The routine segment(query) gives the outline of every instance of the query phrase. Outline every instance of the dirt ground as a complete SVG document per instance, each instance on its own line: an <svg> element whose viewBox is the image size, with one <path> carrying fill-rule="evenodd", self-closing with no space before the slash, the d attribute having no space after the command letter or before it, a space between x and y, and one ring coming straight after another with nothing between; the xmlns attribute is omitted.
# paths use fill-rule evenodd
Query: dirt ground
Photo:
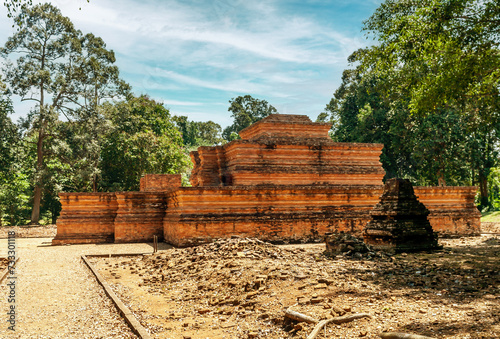
<svg viewBox="0 0 500 339"><path fill-rule="evenodd" d="M119 296L155 338L306 338L315 325L284 320L285 310L290 309L320 320L347 314L368 313L371 317L340 325L329 325L318 338L379 338L378 333L393 331L418 334L438 338L500 338L500 277L499 273L500 237L494 234L485 234L477 237L439 240L444 250L430 253L389 255L375 252L331 257L323 255L325 244L276 246L253 239L239 238L224 240L195 248L163 250L153 255L129 257L95 258L91 259ZM491 226L487 233L500 233L499 224Z"/></svg>
<svg viewBox="0 0 500 339"><path fill-rule="evenodd" d="M16 242L16 255L19 259L15 271L15 280L8 276L0 285L0 339L121 339L137 339L93 275L80 258L83 254L136 253L144 253L151 252L152 246L148 244L92 244L61 246L51 246L51 238L18 238ZM6 257L8 249L7 239L0 239L0 256ZM13 324L6 321L12 317L7 315L13 305L15 309L15 330L7 328ZM6 284L15 281L14 297L11 288Z"/></svg>
<svg viewBox="0 0 500 339"><path fill-rule="evenodd" d="M55 223L50 225L22 226L8 226L0 227L0 239L4 239L8 238L8 232L13 230L16 234L16 238L40 238L55 237L57 230Z"/></svg>
<svg viewBox="0 0 500 339"><path fill-rule="evenodd" d="M9 261L7 258L0 258L0 273L1 273L7 268Z"/></svg>

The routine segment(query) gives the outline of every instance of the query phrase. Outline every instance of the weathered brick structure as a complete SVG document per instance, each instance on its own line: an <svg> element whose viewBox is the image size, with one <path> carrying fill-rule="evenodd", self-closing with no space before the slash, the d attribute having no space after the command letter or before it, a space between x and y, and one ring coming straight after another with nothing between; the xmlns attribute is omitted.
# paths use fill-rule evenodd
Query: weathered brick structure
<svg viewBox="0 0 500 339"><path fill-rule="evenodd" d="M414 187L414 191L420 202L424 204L430 212L428 218L435 232L441 235L473 235L479 233L481 224L480 220L481 215L476 206L474 201L477 190L477 187L459 187L441 186L439 187Z"/></svg>
<svg viewBox="0 0 500 339"><path fill-rule="evenodd" d="M148 174L140 179L140 192L167 192L182 186L181 179L181 175L175 175L153 174Z"/></svg>
<svg viewBox="0 0 500 339"><path fill-rule="evenodd" d="M116 216L117 206L116 197L115 193L60 193L59 195L62 208L60 215L57 221L57 233L51 244L86 243L93 243L114 242L114 221Z"/></svg>
<svg viewBox="0 0 500 339"><path fill-rule="evenodd" d="M54 244L85 242L122 242L147 241L156 235L177 246L187 246L215 238L236 235L252 236L273 241L302 241L320 237L327 232L344 231L360 235L370 217L369 212L378 201L383 189L382 179L385 173L379 160L383 144L335 143L328 136L330 124L314 123L306 116L276 114L268 117L240 132L241 139L221 146L201 147L190 155L194 165L190 181L193 187L181 187L180 176L164 175L148 175L141 180L141 191L96 194L64 193L60 195L63 207ZM430 188L415 188L415 192L431 212L429 219L434 228L442 232L462 234L473 234L479 231L479 215L473 201L476 188L434 187ZM99 215L105 216L100 227ZM80 202L80 195L87 200Z"/></svg>
<svg viewBox="0 0 500 339"><path fill-rule="evenodd" d="M179 188L181 184L181 175L147 175L140 179L141 192L87 193L63 193L59 194L62 207L61 215L57 221L57 234L51 243L55 244L84 243L127 242L151 241L155 235L163 239L163 220L167 206L166 196L168 192ZM159 186L154 187L152 182Z"/></svg>
<svg viewBox="0 0 500 339"><path fill-rule="evenodd" d="M385 184L383 193L380 200L370 212L371 219L364 228L363 234L364 242L375 248L390 252L413 252L438 249L437 237L427 217L430 213L423 203L418 200L414 192L412 185L409 180L393 178L388 180Z"/></svg>

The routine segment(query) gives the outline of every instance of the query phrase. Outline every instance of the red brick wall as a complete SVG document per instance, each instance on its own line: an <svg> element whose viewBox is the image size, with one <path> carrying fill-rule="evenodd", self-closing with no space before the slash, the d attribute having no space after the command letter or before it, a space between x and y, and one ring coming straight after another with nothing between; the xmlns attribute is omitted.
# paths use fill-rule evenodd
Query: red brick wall
<svg viewBox="0 0 500 339"><path fill-rule="evenodd" d="M177 188L182 186L181 178L181 174L147 174L140 179L140 192L163 192L170 191Z"/></svg>
<svg viewBox="0 0 500 339"><path fill-rule="evenodd" d="M139 242L148 242L153 241L153 235L159 236L159 240L163 240L163 218L165 214L166 206L166 197L164 193L150 192L116 192L116 199L118 207L114 224L115 228L114 243Z"/></svg>
<svg viewBox="0 0 500 339"><path fill-rule="evenodd" d="M430 213L428 217L434 231L442 235L474 235L480 233L480 219L481 215L475 205L474 200L477 191L477 187L452 187L447 186L443 187L414 187L414 191L418 198L428 209Z"/></svg>
<svg viewBox="0 0 500 339"><path fill-rule="evenodd" d="M254 237L275 242L302 241L321 238L326 232L344 231L359 234L369 219L369 212L378 200L382 192L382 186L336 186L313 186L269 188L261 187L243 187L200 188L183 188L169 194L167 213L164 220L164 233L165 241L178 246L186 246L218 238L228 237L235 235Z"/></svg>
<svg viewBox="0 0 500 339"><path fill-rule="evenodd" d="M114 219L116 215L117 205L115 193L59 193L62 210L60 216L57 221L57 233L52 242L55 245L59 244L78 243L97 243L112 242L114 235Z"/></svg>
<svg viewBox="0 0 500 339"><path fill-rule="evenodd" d="M119 192L117 193L63 193L59 194L62 205L62 211L57 223L57 233L52 242L55 245L73 243L138 242L152 241L155 234L161 240L163 236L163 219L166 207L166 194L161 192Z"/></svg>

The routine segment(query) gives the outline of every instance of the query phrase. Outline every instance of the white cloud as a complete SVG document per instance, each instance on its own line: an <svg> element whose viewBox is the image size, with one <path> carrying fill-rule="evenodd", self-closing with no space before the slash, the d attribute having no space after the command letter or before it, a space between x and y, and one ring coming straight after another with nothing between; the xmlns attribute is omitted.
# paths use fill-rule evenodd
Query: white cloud
<svg viewBox="0 0 500 339"><path fill-rule="evenodd" d="M277 107L281 106L285 112L296 112L313 116L318 114L329 100L340 80L341 71L347 66L347 55L366 44L360 34L355 34L336 23L336 12L331 21L319 20L319 15L312 10L306 14L295 10L288 10L288 1L274 0L265 1L223 0L123 0L119 2L105 0L52 0L54 4L84 33L91 32L103 38L109 48L115 51L120 72L133 87L135 91L163 99L167 105L171 105L175 114L193 115L202 121L201 115L206 114L207 118L223 124L227 119L227 101L236 95L249 94L265 99ZM314 1L324 6L331 6L329 1ZM352 6L352 1L343 0L342 6ZM367 6L360 0L356 0L354 6Z"/></svg>
<svg viewBox="0 0 500 339"><path fill-rule="evenodd" d="M310 20L296 15L292 17L284 15L269 5L257 5L234 9L228 14L236 14L234 18L229 15L218 17L214 14L216 6L210 10L205 11L172 1L164 2L148 2L139 4L135 1L128 0L123 2L95 1L79 10L67 0L62 3L63 14L75 17L74 22L87 28L100 27L115 40L114 48L127 49L134 55L134 45L138 42L144 47L149 41L151 50L162 46L167 50L172 43L189 43L214 44L222 48L228 47L260 57L295 63L334 64L345 60L346 51L361 46L359 39L349 37L328 27L321 26ZM240 20L243 15L246 20Z"/></svg>
<svg viewBox="0 0 500 339"><path fill-rule="evenodd" d="M166 98L161 100L167 105L184 106L200 106L204 104L200 102L183 101L171 99Z"/></svg>

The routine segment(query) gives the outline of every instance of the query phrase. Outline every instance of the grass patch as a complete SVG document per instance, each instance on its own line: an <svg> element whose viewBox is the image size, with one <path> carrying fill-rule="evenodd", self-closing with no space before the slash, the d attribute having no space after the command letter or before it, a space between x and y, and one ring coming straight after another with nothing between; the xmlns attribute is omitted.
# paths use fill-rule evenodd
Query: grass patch
<svg viewBox="0 0 500 339"><path fill-rule="evenodd" d="M488 212L482 213L481 222L496 222L500 223L500 211L491 211L493 212Z"/></svg>

